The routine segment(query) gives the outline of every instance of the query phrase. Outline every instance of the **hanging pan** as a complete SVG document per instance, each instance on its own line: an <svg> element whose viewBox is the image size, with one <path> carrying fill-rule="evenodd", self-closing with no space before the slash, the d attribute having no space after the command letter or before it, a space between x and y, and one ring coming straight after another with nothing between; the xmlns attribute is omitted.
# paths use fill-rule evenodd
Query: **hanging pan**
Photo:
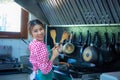
<svg viewBox="0 0 120 80"><path fill-rule="evenodd" d="M96 63L98 62L99 53L97 52L99 52L97 48L97 47L94 46L94 41L91 41L91 33L89 33L89 36L90 46L86 47L83 52L83 59L85 62ZM98 36L95 34L94 37L95 38L98 40L96 37ZM93 39L93 40L97 41L94 39Z"/></svg>
<svg viewBox="0 0 120 80"><path fill-rule="evenodd" d="M118 56L119 58L120 52L120 32L118 32L118 39L116 43L115 44L115 49L116 53Z"/></svg>
<svg viewBox="0 0 120 80"><path fill-rule="evenodd" d="M67 54L70 54L74 52L75 48L75 47L71 41L73 37L73 32L70 33L70 38L68 42L63 45L63 52Z"/></svg>

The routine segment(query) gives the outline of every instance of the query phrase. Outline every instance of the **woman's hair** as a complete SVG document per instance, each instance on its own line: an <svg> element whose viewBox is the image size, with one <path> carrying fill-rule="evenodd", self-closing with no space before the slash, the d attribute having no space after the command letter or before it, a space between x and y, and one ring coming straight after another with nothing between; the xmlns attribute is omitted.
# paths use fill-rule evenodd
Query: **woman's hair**
<svg viewBox="0 0 120 80"><path fill-rule="evenodd" d="M41 25L45 30L45 27L43 23L39 20L38 19L34 19L34 20L29 21L28 26L28 30L31 36L32 34L32 30L35 25Z"/></svg>

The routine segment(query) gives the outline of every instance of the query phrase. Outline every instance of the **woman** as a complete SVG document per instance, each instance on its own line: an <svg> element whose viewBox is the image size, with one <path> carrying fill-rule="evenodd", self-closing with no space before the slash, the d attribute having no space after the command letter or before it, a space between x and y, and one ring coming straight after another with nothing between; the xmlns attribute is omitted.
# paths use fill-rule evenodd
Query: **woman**
<svg viewBox="0 0 120 80"><path fill-rule="evenodd" d="M28 25L28 29L30 34L33 38L33 39L29 45L30 54L30 58L29 59L33 66L33 71L31 75L30 74L30 78L32 78L32 80L35 78L35 74L36 76L36 80L52 80L52 66L53 62L58 55L59 55L58 48L59 47L56 47L52 48L52 55L50 59L49 58L49 52L48 52L46 44L44 42L45 30L45 26L37 19L33 20L31 20Z"/></svg>

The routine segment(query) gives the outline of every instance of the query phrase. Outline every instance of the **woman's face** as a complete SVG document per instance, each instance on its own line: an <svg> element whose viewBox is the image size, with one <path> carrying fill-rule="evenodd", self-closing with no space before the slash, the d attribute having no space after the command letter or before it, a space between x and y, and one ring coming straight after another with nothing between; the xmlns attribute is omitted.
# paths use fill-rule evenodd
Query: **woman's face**
<svg viewBox="0 0 120 80"><path fill-rule="evenodd" d="M33 38L39 40L40 41L44 41L45 32L44 28L40 25L35 25L32 29L32 34Z"/></svg>

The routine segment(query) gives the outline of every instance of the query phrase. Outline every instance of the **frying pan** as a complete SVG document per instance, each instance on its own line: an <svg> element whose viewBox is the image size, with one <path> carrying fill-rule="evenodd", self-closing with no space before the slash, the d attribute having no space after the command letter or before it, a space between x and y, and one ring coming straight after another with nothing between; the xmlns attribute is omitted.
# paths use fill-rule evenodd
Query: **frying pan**
<svg viewBox="0 0 120 80"><path fill-rule="evenodd" d="M93 44L91 40L91 33L89 33L89 41L91 42L90 46L87 46L84 50L82 56L83 56L83 60L86 62L93 62L93 63L97 61L98 59L98 53L97 49ZM95 33L94 37L96 35Z"/></svg>
<svg viewBox="0 0 120 80"><path fill-rule="evenodd" d="M116 56L115 51L115 45L116 41L115 37L115 33L112 33L111 40L111 41L108 46L108 50L111 58L112 60L114 57L114 60Z"/></svg>
<svg viewBox="0 0 120 80"><path fill-rule="evenodd" d="M87 32L87 36L86 41L85 41L80 49L80 54L82 54L84 50L88 45L86 44L88 44L89 32L88 30Z"/></svg>
<svg viewBox="0 0 120 80"><path fill-rule="evenodd" d="M120 32L118 32L118 38L116 43L115 44L115 50L117 55L120 55Z"/></svg>
<svg viewBox="0 0 120 80"><path fill-rule="evenodd" d="M58 63L54 63L54 65L66 65L68 68L70 65L70 64L66 62L56 62Z"/></svg>
<svg viewBox="0 0 120 80"><path fill-rule="evenodd" d="M82 45L82 41L83 35L82 37L82 32L80 32L79 41L80 46Z"/></svg>
<svg viewBox="0 0 120 80"><path fill-rule="evenodd" d="M100 41L97 40L100 40L100 35L99 37L98 32L96 32L93 37L93 41L91 41L91 33L89 33L89 36L90 46L86 47L83 52L83 56L82 54L83 58L83 59L85 62L92 63L96 64L98 66L102 66L103 64L103 57L101 53L101 48L100 50L99 46ZM97 43L98 45L96 45Z"/></svg>
<svg viewBox="0 0 120 80"><path fill-rule="evenodd" d="M105 32L104 35L104 39L105 37L104 42L104 43L101 47L101 49L103 57L104 63L108 63L112 61L113 60L113 56L111 54L111 49L110 51L111 48L108 35L108 32Z"/></svg>
<svg viewBox="0 0 120 80"><path fill-rule="evenodd" d="M88 46L88 48L87 46L83 52L83 60L87 62L93 62L93 63L97 61L98 59L98 53L95 47L93 46Z"/></svg>
<svg viewBox="0 0 120 80"><path fill-rule="evenodd" d="M75 48L75 46L73 45L71 41L73 36L73 32L71 32L69 42L68 42L63 45L63 52L67 54L70 54L74 52Z"/></svg>
<svg viewBox="0 0 120 80"><path fill-rule="evenodd" d="M70 64L66 62L57 62L59 63L54 63L53 68L53 69L57 70L61 70L68 71L68 70L70 66Z"/></svg>

